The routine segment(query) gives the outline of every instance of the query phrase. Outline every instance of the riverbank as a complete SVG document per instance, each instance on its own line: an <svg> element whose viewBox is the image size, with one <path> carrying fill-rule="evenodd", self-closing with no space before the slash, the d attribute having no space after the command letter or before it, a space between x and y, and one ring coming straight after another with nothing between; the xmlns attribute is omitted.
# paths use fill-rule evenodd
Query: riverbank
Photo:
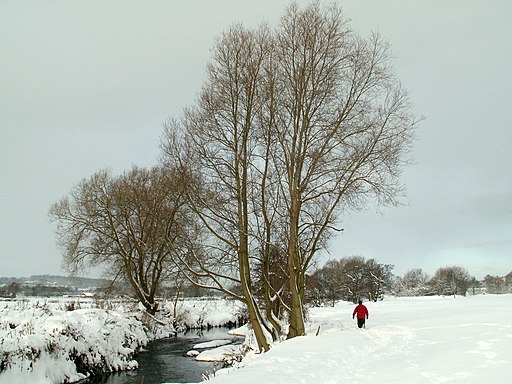
<svg viewBox="0 0 512 384"><path fill-rule="evenodd" d="M195 349L199 345L211 345L213 349L216 344L212 341L219 340L230 341L230 345L235 345L243 342L243 338L228 335L228 328L217 327L203 330L191 330L184 333L180 333L175 337L167 338L149 342L142 352L135 357L140 367L136 370L119 372L90 380L86 384L132 384L151 383L156 384L168 382L191 383L201 382L203 378L211 374L222 367L223 363L216 361L206 361L198 360L188 352L196 350L201 353L205 349Z"/></svg>
<svg viewBox="0 0 512 384"><path fill-rule="evenodd" d="M163 303L157 318L151 318L131 302L122 301L110 303L109 309L99 308L96 302L84 299L77 302L69 299L47 300L31 299L0 301L0 384L32 383L37 384L55 384L76 382L85 378L110 372L136 369L138 364L134 357L150 341L171 336L177 332L177 328L187 328L219 326L229 322L236 323L238 310L234 303L222 300L187 300L179 302L176 308L170 308L170 303Z"/></svg>

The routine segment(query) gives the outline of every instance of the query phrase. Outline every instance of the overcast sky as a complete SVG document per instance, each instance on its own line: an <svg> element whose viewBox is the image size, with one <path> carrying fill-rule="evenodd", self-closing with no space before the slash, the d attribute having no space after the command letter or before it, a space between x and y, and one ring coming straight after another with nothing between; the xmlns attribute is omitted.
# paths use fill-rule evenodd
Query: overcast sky
<svg viewBox="0 0 512 384"><path fill-rule="evenodd" d="M77 182L106 167L118 174L134 165L151 166L157 162L163 120L180 114L184 107L191 104L199 91L215 37L236 21L252 27L264 21L274 25L290 2L281 0L249 1L232 0L92 1L0 0L0 276L26 276L34 274L65 274L61 267L62 258L48 214L49 206L68 193ZM367 211L346 216L341 226L346 230L333 243L328 258L359 255L393 265L398 276L417 266L432 275L439 266L461 265L479 279L488 274L503 276L512 270L512 70L512 0L477 1L471 0L349 0L339 1L353 28L364 36L377 30L390 42L395 57L394 66L405 87L409 90L416 112L426 118L419 126L413 152L415 164L405 169L401 181L408 188L404 206L379 209L369 204Z"/></svg>

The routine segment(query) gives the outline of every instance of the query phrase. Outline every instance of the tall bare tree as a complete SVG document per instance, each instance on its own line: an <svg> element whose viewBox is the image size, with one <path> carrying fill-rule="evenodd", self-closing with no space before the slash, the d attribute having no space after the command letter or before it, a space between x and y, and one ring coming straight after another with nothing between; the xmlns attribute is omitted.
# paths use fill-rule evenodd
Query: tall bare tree
<svg viewBox="0 0 512 384"><path fill-rule="evenodd" d="M49 214L57 223L58 240L64 252L64 264L70 272L78 272L84 267L103 266L108 275L115 279L120 277L130 284L136 296L150 314L154 314L158 307L156 296L163 281L173 272L174 266L173 260L179 254L186 251L182 248L183 228L190 225L183 209L183 189L175 172L156 167L150 170L136 167L116 178L108 171L100 171L79 183L69 194L51 207Z"/></svg>
<svg viewBox="0 0 512 384"><path fill-rule="evenodd" d="M208 66L206 82L195 105L184 112L184 117L168 126L164 147L167 157L190 167L188 179L195 180L195 187L189 190L189 202L210 233L203 255L197 255L205 276L224 288L219 277L226 281L233 279L240 284L243 294L238 297L246 303L260 347L268 349L264 334L281 330L279 315L273 310L278 302L289 314L288 338L305 334L304 317L305 275L319 251L326 248L344 211L362 207L370 198L385 204L396 204L402 189L398 181L401 168L406 162L416 120L406 93L391 68L389 46L376 34L365 40L351 30L338 7L323 7L317 3L302 9L295 4L288 8L279 25L272 31L265 26L252 31L237 25L222 36L214 47L212 63ZM269 263L273 260L282 260L282 276L288 287L283 290L282 279L275 279ZM256 271L265 291L262 303L256 300L254 280ZM205 261L221 262L223 274L206 267Z"/></svg>
<svg viewBox="0 0 512 384"><path fill-rule="evenodd" d="M189 204L200 219L209 233L202 245L203 252L196 252L195 268L189 268L187 272L195 272L196 284L200 284L196 278L210 278L211 287L222 291L244 302L260 349L269 349L267 335L271 329L261 311L256 299L253 279L251 254L253 250L251 242L254 238L254 213L252 193L256 182L254 165L256 146L254 122L256 112L260 108L262 93L258 86L264 75L263 64L269 48L268 29L262 28L252 33L241 26L234 26L219 39L212 52L213 59L207 70L207 79L195 107L188 109L182 122L173 122L167 126L167 141L164 145L168 160L181 162L189 173L182 176L189 180L200 180L188 190ZM229 281L239 286L243 294L240 295L229 289ZM174 140L182 129L186 132L181 145ZM173 159L176 155L181 156L178 160Z"/></svg>
<svg viewBox="0 0 512 384"><path fill-rule="evenodd" d="M358 208L371 197L381 202L394 204L401 190L398 177L412 138L412 130L416 122L407 95L390 67L390 47L377 34L365 40L353 32L337 7L323 7L316 3L302 10L295 4L289 8L276 32L275 47L277 61L275 79L277 106L267 123L273 127L275 168L282 170L281 189L287 208L289 237L287 251L292 305L288 337L301 335L305 333L303 307L305 274L317 252L326 246L343 211L352 208Z"/></svg>

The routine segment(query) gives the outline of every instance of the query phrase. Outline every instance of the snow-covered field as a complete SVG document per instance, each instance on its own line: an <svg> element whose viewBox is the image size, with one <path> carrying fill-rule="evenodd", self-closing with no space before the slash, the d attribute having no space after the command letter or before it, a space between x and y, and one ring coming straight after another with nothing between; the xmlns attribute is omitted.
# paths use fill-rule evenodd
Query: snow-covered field
<svg viewBox="0 0 512 384"><path fill-rule="evenodd" d="M220 370L210 382L214 384L288 383L323 384L355 383L400 384L445 383L478 384L489 382L500 384L512 383L512 295L479 295L481 296L456 297L389 298L379 303L366 303L370 314L366 329L358 329L351 317L353 304L341 303L333 308L316 308L310 310L311 321L309 325L310 335L293 339L275 346L267 354L248 356L238 367ZM319 325L320 335L314 336Z"/></svg>

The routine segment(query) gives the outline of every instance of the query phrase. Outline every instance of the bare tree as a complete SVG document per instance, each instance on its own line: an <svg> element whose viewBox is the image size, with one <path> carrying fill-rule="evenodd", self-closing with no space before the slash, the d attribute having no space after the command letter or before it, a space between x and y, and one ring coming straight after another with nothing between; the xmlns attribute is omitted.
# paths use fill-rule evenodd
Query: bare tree
<svg viewBox="0 0 512 384"><path fill-rule="evenodd" d="M505 277L506 284L509 286L512 286L512 272L509 272Z"/></svg>
<svg viewBox="0 0 512 384"><path fill-rule="evenodd" d="M277 163L274 168L282 170L281 189L287 207L289 236L287 249L292 303L289 332L289 337L305 334L303 311L304 277L314 257L332 236L341 213L347 209L361 207L368 198L374 198L382 203L396 204L401 191L398 177L411 141L413 128L416 123L407 95L390 67L391 52L388 45L377 34L366 40L356 35L350 28L337 7L321 7L317 2L301 11L297 5L292 5L285 14L276 33L277 80L275 84L278 105L267 124L272 126L276 142L274 159Z"/></svg>
<svg viewBox="0 0 512 384"><path fill-rule="evenodd" d="M487 293L496 294L502 294L507 292L505 279L504 277L487 275L484 277L483 284Z"/></svg>
<svg viewBox="0 0 512 384"><path fill-rule="evenodd" d="M22 290L22 287L20 283L16 282L11 282L7 287L7 295L8 293L9 297L16 298L17 294Z"/></svg>
<svg viewBox="0 0 512 384"><path fill-rule="evenodd" d="M440 295L457 295L457 294L465 296L470 285L471 277L465 268L458 266L451 266L447 267L442 267L438 269L428 283L430 288L430 293Z"/></svg>
<svg viewBox="0 0 512 384"><path fill-rule="evenodd" d="M321 297L330 301L333 306L336 300L346 300L354 302L365 297L369 300L376 301L382 299L386 288L390 285L392 276L391 271L394 266L387 264L382 264L373 259L366 260L360 256L354 256L337 260L331 260L313 274L314 281Z"/></svg>
<svg viewBox="0 0 512 384"><path fill-rule="evenodd" d="M334 306L337 301L343 299L343 293L344 289L343 284L343 260L330 260L322 267L314 272L309 280L308 289L312 289L316 290L317 297L315 299L322 303L326 300L330 302L331 306Z"/></svg>
<svg viewBox="0 0 512 384"><path fill-rule="evenodd" d="M397 179L406 160L416 122L406 93L391 69L389 47L377 34L365 40L353 32L337 7L324 7L316 3L301 10L296 4L289 7L277 28L271 32L266 26L252 31L236 25L221 37L212 51L213 59L207 70L207 79L195 105L186 110L183 119L168 124L164 148L166 157L190 168L186 178L194 181L195 187L189 189L189 203L210 233L202 242L202 252L196 252L196 277L209 278L218 289L225 290L229 281L240 284L242 295L226 292L246 303L260 348L267 349L266 331L275 336L279 329L279 315L268 307L278 302L289 314L288 338L303 335L305 331L303 312L306 274L319 251L326 248L344 211L361 208L370 198L384 204L397 204L402 189ZM276 255L282 262L282 279L273 279L269 264ZM256 300L255 272L263 286L263 301Z"/></svg>
<svg viewBox="0 0 512 384"><path fill-rule="evenodd" d="M413 268L405 273L402 277L397 280L396 287L397 293L402 296L421 296L426 294L428 290L427 283L430 277L420 268Z"/></svg>
<svg viewBox="0 0 512 384"><path fill-rule="evenodd" d="M188 189L188 201L192 209L198 216L209 233L202 240L200 252L196 246L194 254L196 261L194 266L189 266L188 271L194 273L191 280L200 285L198 278L209 281L209 287L220 290L246 304L250 321L260 348L268 351L269 347L266 335L272 333L272 327L264 317L255 295L253 268L257 253L254 241L256 233L255 224L254 192L255 185L261 185L261 178L254 166L256 153L255 114L260 107L262 92L258 86L264 75L264 61L269 49L268 31L264 27L252 33L241 26L234 26L220 38L213 50L213 60L207 69L208 77L195 107L187 110L182 121L168 124L164 150L168 161L184 164L189 173L182 177L198 181ZM240 287L241 295L230 289L230 283ZM183 130L185 134L181 141L175 139Z"/></svg>
<svg viewBox="0 0 512 384"><path fill-rule="evenodd" d="M370 300L375 302L383 299L385 291L391 286L393 265L387 264L382 264L373 259L370 259L365 262L365 280L366 296Z"/></svg>
<svg viewBox="0 0 512 384"><path fill-rule="evenodd" d="M365 269L365 259L361 256L351 256L341 260L342 265L341 268L341 279L343 298L354 303L365 296L366 292L365 283L365 278L366 274Z"/></svg>
<svg viewBox="0 0 512 384"><path fill-rule="evenodd" d="M57 228L58 240L64 251L64 264L70 272L76 272L91 266L103 266L107 274L114 279L121 278L130 284L136 296L150 314L154 314L158 307L156 296L162 283L173 271L174 265L172 261L177 255L185 251L182 247L183 228L189 225L182 209L184 202L182 188L176 173L157 167L150 170L135 167L119 177L113 177L109 171L100 171L79 183L69 195L53 205L50 210L50 217L58 223Z"/></svg>

